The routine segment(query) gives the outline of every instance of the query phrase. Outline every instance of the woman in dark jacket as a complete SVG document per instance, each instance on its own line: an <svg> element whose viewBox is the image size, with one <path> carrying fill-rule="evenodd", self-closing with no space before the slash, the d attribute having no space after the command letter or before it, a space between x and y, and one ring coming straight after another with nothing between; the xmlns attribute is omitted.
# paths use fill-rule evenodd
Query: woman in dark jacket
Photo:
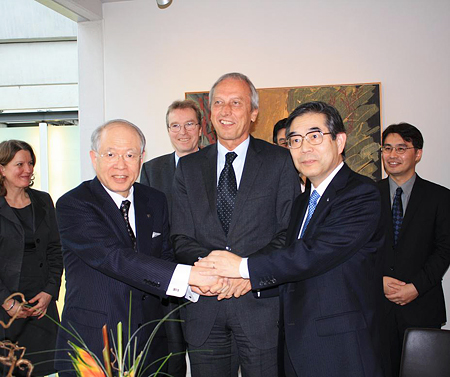
<svg viewBox="0 0 450 377"><path fill-rule="evenodd" d="M6 323L14 314L18 314L17 318L9 329L0 328L0 340L8 339L27 349L24 357L34 364L33 376L39 376L54 373L54 353L57 325L43 315L47 314L59 322L56 301L58 297L63 267L60 241L52 199L47 193L31 189L33 182L33 172L36 161L34 152L29 144L16 140L0 142L0 303L4 303L0 309L0 318ZM21 307L16 299L5 299L15 292L22 292L32 308ZM17 368L13 375L21 375ZM42 353L35 352L50 351Z"/></svg>

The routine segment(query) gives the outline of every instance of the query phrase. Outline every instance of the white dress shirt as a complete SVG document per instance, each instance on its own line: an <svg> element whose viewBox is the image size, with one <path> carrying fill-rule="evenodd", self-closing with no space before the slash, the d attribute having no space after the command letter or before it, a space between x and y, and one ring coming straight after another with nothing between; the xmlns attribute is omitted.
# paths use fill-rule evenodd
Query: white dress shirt
<svg viewBox="0 0 450 377"><path fill-rule="evenodd" d="M218 153L217 164L217 186L219 181L220 175L225 165L226 159L226 154L230 152L234 152L238 155L232 163L236 178L237 188L238 190L242 176L247 152L250 140L250 136L245 140L237 147L232 151L231 151L226 148L218 141L217 142Z"/></svg>

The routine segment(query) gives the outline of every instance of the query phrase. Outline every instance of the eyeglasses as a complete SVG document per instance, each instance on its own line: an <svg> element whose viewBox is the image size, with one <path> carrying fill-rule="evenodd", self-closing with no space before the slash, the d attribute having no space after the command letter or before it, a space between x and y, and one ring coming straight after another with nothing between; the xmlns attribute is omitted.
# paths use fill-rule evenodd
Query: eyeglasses
<svg viewBox="0 0 450 377"><path fill-rule="evenodd" d="M414 149L414 147L398 146L395 147L389 145L381 147L381 150L383 154L389 154L394 150L395 150L397 154L403 154L409 149Z"/></svg>
<svg viewBox="0 0 450 377"><path fill-rule="evenodd" d="M174 133L176 133L180 132L181 128L184 127L186 131L190 131L194 129L198 124L199 123L190 122L188 122L183 125L179 124L173 124L168 126L169 130Z"/></svg>
<svg viewBox="0 0 450 377"><path fill-rule="evenodd" d="M142 156L142 154L140 154L132 152L128 152L124 154L120 154L113 152L109 151L100 155L97 151L96 153L103 159L107 162L110 163L114 163L118 161L121 156L125 162L128 163L133 163L138 161Z"/></svg>
<svg viewBox="0 0 450 377"><path fill-rule="evenodd" d="M322 143L323 141L323 136L325 135L332 134L329 132L325 133L321 131L310 131L304 136L303 136L299 134L293 134L288 136L287 143L289 148L292 149L297 149L301 147L303 143L303 139L304 140L308 141L309 144L314 145L318 145Z"/></svg>

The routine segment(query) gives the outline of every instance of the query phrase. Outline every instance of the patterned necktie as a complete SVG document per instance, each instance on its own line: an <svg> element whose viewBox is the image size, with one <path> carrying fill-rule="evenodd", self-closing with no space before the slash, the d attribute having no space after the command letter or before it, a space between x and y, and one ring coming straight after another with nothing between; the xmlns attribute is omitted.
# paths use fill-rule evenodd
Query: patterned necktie
<svg viewBox="0 0 450 377"><path fill-rule="evenodd" d="M231 221L235 200L237 193L237 185L236 178L232 163L238 155L234 152L230 152L226 154L226 160L225 165L220 175L217 190L217 211L219 219L226 234L228 235L229 227Z"/></svg>
<svg viewBox="0 0 450 377"><path fill-rule="evenodd" d="M397 187L396 192L393 202L392 209L393 227L394 241L394 245L396 245L402 224L403 218L403 209L401 197L403 191L401 187Z"/></svg>
<svg viewBox="0 0 450 377"><path fill-rule="evenodd" d="M120 209L123 216L126 224L127 230L132 241L133 247L135 251L136 249L136 238L130 224L129 219L129 215L128 215L131 202L128 200L124 200L121 204Z"/></svg>
<svg viewBox="0 0 450 377"><path fill-rule="evenodd" d="M302 230L299 238L303 238L303 236L311 218L316 208L318 200L319 200L320 196L317 192L318 191L314 190L311 195L309 199L308 209L308 213Z"/></svg>

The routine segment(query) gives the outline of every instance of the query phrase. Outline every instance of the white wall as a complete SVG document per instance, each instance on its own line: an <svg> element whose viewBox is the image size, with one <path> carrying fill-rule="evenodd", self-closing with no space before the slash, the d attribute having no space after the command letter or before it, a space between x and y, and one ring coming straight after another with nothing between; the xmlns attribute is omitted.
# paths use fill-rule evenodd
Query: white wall
<svg viewBox="0 0 450 377"><path fill-rule="evenodd" d="M123 117L137 123L145 132L149 140L147 159L168 152L171 148L164 126L164 117L167 107L174 99L183 98L186 91L208 90L212 84L221 74L232 71L239 71L248 75L257 87L274 87L369 82L380 81L382 85L383 125L406 120L422 129L425 140L424 157L417 170L424 177L450 187L450 169L445 168L447 137L448 105L450 101L450 2L443 0L381 0L376 2L369 0L327 0L323 1L293 0L276 1L270 0L176 0L165 10L158 9L154 1L138 0L104 4L105 118Z"/></svg>
<svg viewBox="0 0 450 377"><path fill-rule="evenodd" d="M383 125L405 121L415 124L424 133L425 143L423 160L418 166L418 173L425 178L450 188L450 175L448 151L448 106L450 99L450 2L446 0L287 0L173 0L173 5L164 10L157 9L155 1L136 0L123 2L107 3L103 5L103 40L98 39L98 27L92 34L98 48L104 51L104 65L94 69L92 73L80 71L80 98L90 93L90 87L82 84L81 75L85 74L85 83L101 74L104 81L104 98L98 104L104 107L104 119L120 117L135 122L143 129L148 139L147 159L170 152L171 148L164 125L164 116L168 105L175 99L183 98L186 91L207 90L221 74L232 71L239 71L248 75L257 87L273 87L352 83L381 81L382 87ZM80 102L81 126L91 129L93 124L89 117L91 110ZM447 304L450 304L450 282L446 279ZM93 175L92 171L82 167L86 179ZM88 154L89 146L82 142L82 154ZM89 32L83 37L89 40Z"/></svg>

